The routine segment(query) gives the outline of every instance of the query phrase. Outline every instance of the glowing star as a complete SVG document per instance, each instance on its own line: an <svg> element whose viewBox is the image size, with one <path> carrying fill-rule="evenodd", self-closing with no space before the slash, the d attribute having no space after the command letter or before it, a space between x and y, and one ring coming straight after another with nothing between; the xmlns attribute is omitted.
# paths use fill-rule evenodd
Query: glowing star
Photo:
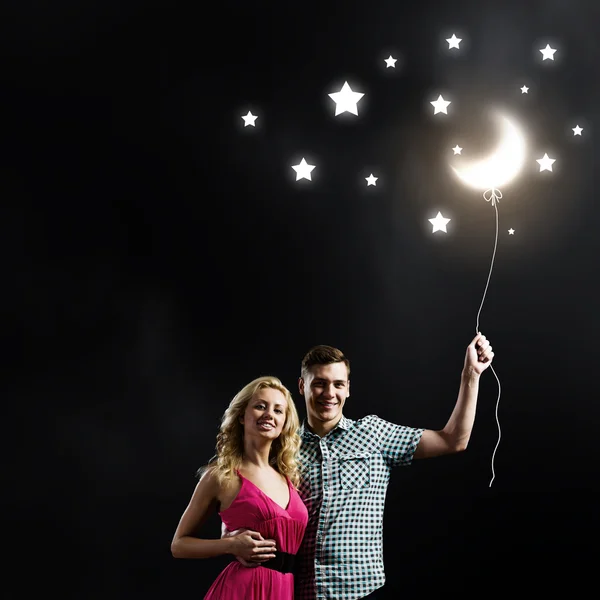
<svg viewBox="0 0 600 600"><path fill-rule="evenodd" d="M515 230L511 228L511 229L508 230L509 235L513 235Z"/></svg>
<svg viewBox="0 0 600 600"><path fill-rule="evenodd" d="M451 38L445 40L447 41L449 45L449 49L450 49L454 48L459 49L459 45L462 40L463 39L457 38L455 34L453 34Z"/></svg>
<svg viewBox="0 0 600 600"><path fill-rule="evenodd" d="M443 217L440 211L434 219L429 219L429 222L433 224L433 229L432 233L439 231L447 232L446 225L451 219Z"/></svg>
<svg viewBox="0 0 600 600"><path fill-rule="evenodd" d="M342 88L339 92L329 94L329 96L336 104L335 116L347 112L358 116L358 109L357 104L364 95L365 94L352 91L347 81L345 82Z"/></svg>
<svg viewBox="0 0 600 600"><path fill-rule="evenodd" d="M526 145L523 135L515 123L500 113L495 113L495 117L501 127L502 137L500 142L493 153L488 157L459 169L452 167L456 175L467 185L480 191L497 190L513 179L520 171L525 161Z"/></svg>
<svg viewBox="0 0 600 600"><path fill-rule="evenodd" d="M452 102L450 101L445 101L441 95L440 95L436 101L432 101L430 102L434 107L434 115L440 112L447 114L447 106Z"/></svg>
<svg viewBox="0 0 600 600"><path fill-rule="evenodd" d="M374 185L372 186L376 186L376 182L378 178L379 177L374 177L372 173L370 176L365 178L367 182L367 186Z"/></svg>
<svg viewBox="0 0 600 600"><path fill-rule="evenodd" d="M527 94L529 89L527 86L522 86L524 87L520 88L522 93L523 94Z"/></svg>
<svg viewBox="0 0 600 600"><path fill-rule="evenodd" d="M386 64L386 68L393 67L391 68L395 68L395 64L397 61L397 59L394 59L390 54L389 58L385 59L384 59Z"/></svg>
<svg viewBox="0 0 600 600"><path fill-rule="evenodd" d="M541 52L543 56L543 60L548 60L546 59L554 60L554 54L556 51L556 49L552 49L548 43L547 45L544 49L540 49L540 53Z"/></svg>
<svg viewBox="0 0 600 600"><path fill-rule="evenodd" d="M257 118L258 117L254 115L249 111L247 115L241 117L244 121L244 127L249 126L255 126L255 122Z"/></svg>
<svg viewBox="0 0 600 600"><path fill-rule="evenodd" d="M453 148L452 149L455 155L459 154L460 155L462 151L462 148L459 146L457 145Z"/></svg>
<svg viewBox="0 0 600 600"><path fill-rule="evenodd" d="M538 164L539 162L540 168L540 172L547 170L553 172L552 165L555 161L555 159L549 158L548 154L546 152L544 156L540 159L537 159Z"/></svg>
<svg viewBox="0 0 600 600"><path fill-rule="evenodd" d="M572 129L574 133L574 135L578 135L581 136L583 129L577 125L576 127Z"/></svg>
<svg viewBox="0 0 600 600"><path fill-rule="evenodd" d="M307 164L306 159L302 158L301 162L297 165L291 167L296 171L296 181L303 179L311 180L311 173L315 166Z"/></svg>

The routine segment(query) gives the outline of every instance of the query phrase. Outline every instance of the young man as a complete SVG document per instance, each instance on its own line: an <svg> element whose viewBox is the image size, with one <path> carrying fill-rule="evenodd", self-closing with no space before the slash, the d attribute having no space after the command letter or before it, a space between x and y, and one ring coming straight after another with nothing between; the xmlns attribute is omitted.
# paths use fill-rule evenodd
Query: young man
<svg viewBox="0 0 600 600"><path fill-rule="evenodd" d="M383 517L385 496L392 467L410 465L413 459L427 458L464 451L468 445L475 417L480 375L490 366L494 355L490 342L479 333L467 347L457 402L447 423L442 430L419 429L393 424L373 415L354 421L343 416L343 407L350 394L350 363L339 349L328 346L316 346L307 353L302 362L299 391L305 398L307 417L300 429L302 441L299 459L302 475L299 492L309 512L309 521L300 551L295 560L296 600L356 600L368 598L385 583L383 560ZM243 564L254 566L266 561L266 554L273 551L268 541L256 540L256 557Z"/></svg>
<svg viewBox="0 0 600 600"><path fill-rule="evenodd" d="M445 427L439 431L413 428L392 424L372 414L354 422L343 415L343 407L350 394L350 364L340 350L327 346L318 346L310 350L303 359L299 387L300 394L305 397L307 417L300 430L302 441L300 460L303 477L299 490L309 513L309 524L296 563L296 600L354 600L366 598L385 583L383 560L383 517L385 496L392 466L408 466L414 458L428 458L462 451L466 449L474 423L480 375L490 366L494 353L486 337L478 333L467 349L458 397L455 407Z"/></svg>

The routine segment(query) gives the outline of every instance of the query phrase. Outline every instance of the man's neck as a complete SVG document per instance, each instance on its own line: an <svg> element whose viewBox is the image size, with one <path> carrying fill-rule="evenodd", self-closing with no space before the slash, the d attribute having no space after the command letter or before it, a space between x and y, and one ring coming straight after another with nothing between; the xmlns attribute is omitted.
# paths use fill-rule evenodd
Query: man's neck
<svg viewBox="0 0 600 600"><path fill-rule="evenodd" d="M310 430L320 438L324 437L338 425L343 415L341 414L336 420L328 421L324 422L316 420L312 420L308 416L307 420Z"/></svg>

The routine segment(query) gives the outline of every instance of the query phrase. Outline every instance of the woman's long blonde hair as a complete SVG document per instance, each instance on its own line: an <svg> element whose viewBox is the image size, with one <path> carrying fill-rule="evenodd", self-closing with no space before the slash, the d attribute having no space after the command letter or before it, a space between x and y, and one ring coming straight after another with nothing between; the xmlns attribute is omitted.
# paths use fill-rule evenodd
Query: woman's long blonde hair
<svg viewBox="0 0 600 600"><path fill-rule="evenodd" d="M216 453L207 466L200 469L199 473L209 471L213 473L221 484L236 477L236 472L241 466L244 455L244 430L240 419L244 414L247 406L253 396L259 389L268 388L280 391L287 400L287 408L285 421L281 434L272 443L269 459L270 464L280 473L289 478L293 485L297 487L300 479L297 461L297 456L300 446L301 440L298 434L299 424L299 417L290 392L279 379L273 376L262 376L249 383L240 390L231 401L222 418L219 432L217 436Z"/></svg>

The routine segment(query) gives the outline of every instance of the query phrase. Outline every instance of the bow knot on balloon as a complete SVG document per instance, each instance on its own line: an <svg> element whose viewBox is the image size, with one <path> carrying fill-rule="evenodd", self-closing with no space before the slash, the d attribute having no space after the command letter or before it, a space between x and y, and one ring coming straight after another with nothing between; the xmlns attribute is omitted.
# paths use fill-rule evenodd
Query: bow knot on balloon
<svg viewBox="0 0 600 600"><path fill-rule="evenodd" d="M483 196L486 201L492 203L492 206L495 206L495 203L499 201L502 197L502 193L499 189L491 188L484 192Z"/></svg>

